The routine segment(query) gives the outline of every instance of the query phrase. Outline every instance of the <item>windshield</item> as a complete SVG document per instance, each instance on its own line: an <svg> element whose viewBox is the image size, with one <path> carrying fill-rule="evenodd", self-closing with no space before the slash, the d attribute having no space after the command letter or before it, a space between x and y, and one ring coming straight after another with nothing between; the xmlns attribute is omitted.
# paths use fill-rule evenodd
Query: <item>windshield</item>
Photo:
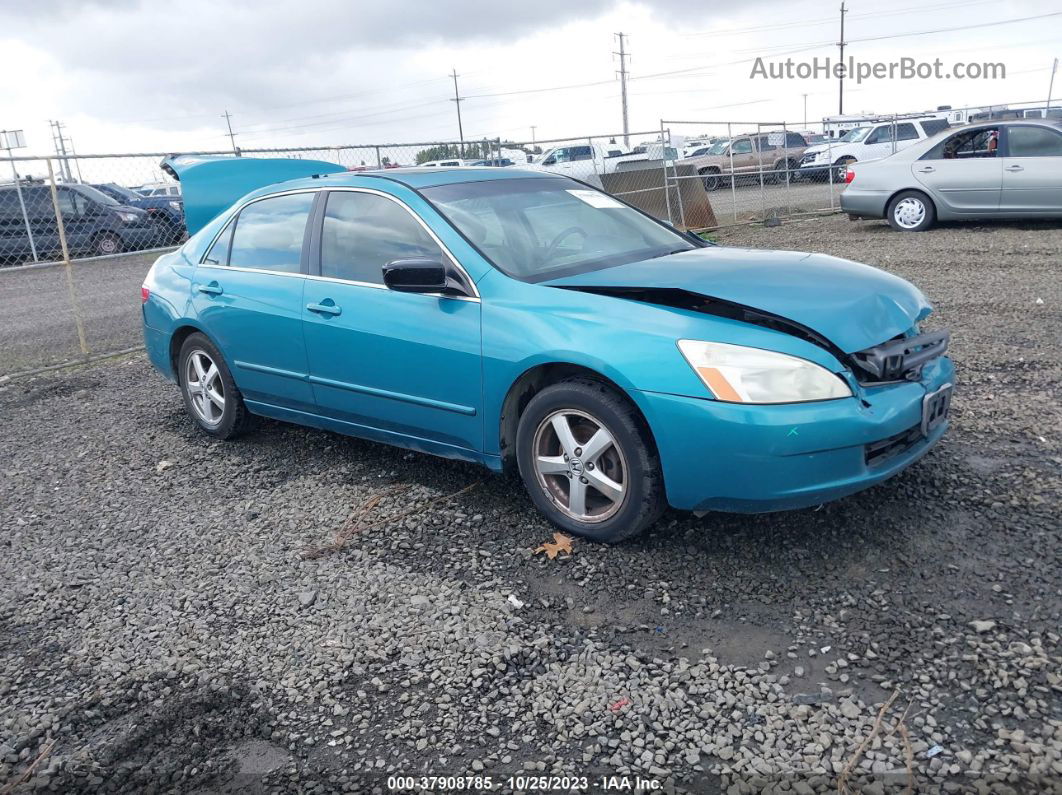
<svg viewBox="0 0 1062 795"><path fill-rule="evenodd" d="M723 139L722 141L718 141L711 145L706 154L711 155L720 155L725 153L729 145L729 141Z"/></svg>
<svg viewBox="0 0 1062 795"><path fill-rule="evenodd" d="M76 187L81 193L97 203L109 206L117 206L120 204L109 195L91 186L79 183Z"/></svg>
<svg viewBox="0 0 1062 795"><path fill-rule="evenodd" d="M867 136L871 129L870 127L863 127L851 130L839 139L839 142L858 142Z"/></svg>
<svg viewBox="0 0 1062 795"><path fill-rule="evenodd" d="M563 178L530 178L458 183L425 189L421 192L500 270L517 279L533 282L597 270L695 248L693 241L604 193Z"/></svg>
<svg viewBox="0 0 1062 795"><path fill-rule="evenodd" d="M130 200L137 201L144 197L127 188L111 183L99 186L97 189L114 197L126 201Z"/></svg>

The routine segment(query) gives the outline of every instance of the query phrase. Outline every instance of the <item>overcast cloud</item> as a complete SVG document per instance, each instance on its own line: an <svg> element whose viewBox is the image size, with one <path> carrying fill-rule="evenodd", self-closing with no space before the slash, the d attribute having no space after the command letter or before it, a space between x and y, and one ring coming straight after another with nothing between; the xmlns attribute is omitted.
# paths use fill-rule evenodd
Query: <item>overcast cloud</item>
<svg viewBox="0 0 1062 795"><path fill-rule="evenodd" d="M62 118L82 152L224 148L224 109L245 146L423 140L456 137L450 67L459 71L466 134L527 138L534 124L539 136L613 132L619 127L614 31L630 33L632 126L653 129L666 117L800 119L806 92L811 119L836 110L834 81L775 83L749 80L749 65L732 62L823 44L813 55L836 55L835 4L763 1L717 6L673 0L544 0L531 4L479 0L358 2L335 0L188 0L165 2L59 0L3 1L0 10L0 127L25 128L33 150L46 152L50 145L46 118ZM881 111L1046 98L1050 59L1062 46L1062 16L1036 22L854 45L850 52L866 59L904 56L1003 60L1008 67L1008 81L974 85L872 84L851 88L849 107ZM997 2L902 1L897 9L851 0L848 37L907 33L1042 14L1059 10L1052 0ZM584 83L600 84L547 93L531 89Z"/></svg>

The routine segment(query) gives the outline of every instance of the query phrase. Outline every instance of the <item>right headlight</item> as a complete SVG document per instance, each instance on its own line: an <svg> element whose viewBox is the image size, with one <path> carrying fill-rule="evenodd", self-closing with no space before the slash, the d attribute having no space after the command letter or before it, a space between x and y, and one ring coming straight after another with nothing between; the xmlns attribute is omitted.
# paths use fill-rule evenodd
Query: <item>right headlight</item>
<svg viewBox="0 0 1062 795"><path fill-rule="evenodd" d="M821 366L807 360L781 353L756 348L720 343L692 340L679 340L677 344L683 355L713 395L720 401L754 404L787 403L835 399L853 396L850 388L840 377Z"/></svg>

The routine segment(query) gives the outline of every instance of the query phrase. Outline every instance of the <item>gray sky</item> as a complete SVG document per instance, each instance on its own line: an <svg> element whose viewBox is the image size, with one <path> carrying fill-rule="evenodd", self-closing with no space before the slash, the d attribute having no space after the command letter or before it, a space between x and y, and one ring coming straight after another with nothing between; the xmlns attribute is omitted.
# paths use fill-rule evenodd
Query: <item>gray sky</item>
<svg viewBox="0 0 1062 795"><path fill-rule="evenodd" d="M631 128L636 131L659 129L660 119L782 121L801 127L806 93L809 120L837 111L836 79L766 80L749 78L753 59L836 57L839 15L836 4L765 0L712 5L679 0L540 0L534 4L476 0L390 0L383 2L328 0L179 0L146 3L139 0L0 0L0 128L24 128L32 153L52 148L47 119L62 119L80 152L214 150L228 146L222 111L229 109L241 146L326 145L456 139L457 133L450 68L459 71L465 137L497 136L527 141L535 124L537 138L616 132L621 127L615 32L629 33ZM1005 63L1006 80L847 81L846 110L883 112L1046 99L1052 57L1062 56L1062 15L988 27L992 23L1062 11L1056 0L898 0L896 7L850 0L846 29L850 55L865 61L912 59ZM974 25L986 26L937 34L929 31ZM1057 76L1054 94L1062 97L1062 74Z"/></svg>

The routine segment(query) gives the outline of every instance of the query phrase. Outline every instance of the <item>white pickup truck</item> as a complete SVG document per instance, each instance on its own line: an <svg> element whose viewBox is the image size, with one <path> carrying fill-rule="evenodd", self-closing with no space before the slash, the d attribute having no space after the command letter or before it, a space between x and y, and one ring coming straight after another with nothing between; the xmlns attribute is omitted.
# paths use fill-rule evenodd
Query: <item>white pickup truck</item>
<svg viewBox="0 0 1062 795"><path fill-rule="evenodd" d="M605 145L589 142L555 147L547 150L528 167L534 169L567 175L599 186L599 175L648 167L652 161L660 162L665 156L665 146L658 142L641 145L626 153L620 145L612 144ZM668 146L666 154L671 159L676 159L677 152Z"/></svg>

